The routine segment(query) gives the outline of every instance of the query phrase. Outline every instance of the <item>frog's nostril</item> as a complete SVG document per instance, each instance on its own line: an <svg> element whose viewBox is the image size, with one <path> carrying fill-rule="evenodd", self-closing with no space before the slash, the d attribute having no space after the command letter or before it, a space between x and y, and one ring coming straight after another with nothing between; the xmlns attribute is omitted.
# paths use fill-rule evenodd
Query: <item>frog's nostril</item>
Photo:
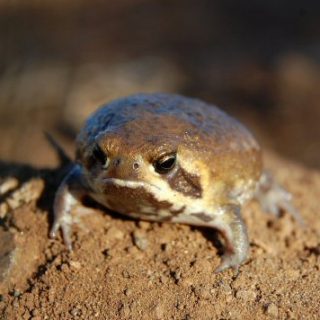
<svg viewBox="0 0 320 320"><path fill-rule="evenodd" d="M118 158L114 160L113 163L115 167L119 166L121 162L121 159Z"/></svg>
<svg viewBox="0 0 320 320"><path fill-rule="evenodd" d="M133 164L133 169L136 170L140 167L139 163L135 162Z"/></svg>

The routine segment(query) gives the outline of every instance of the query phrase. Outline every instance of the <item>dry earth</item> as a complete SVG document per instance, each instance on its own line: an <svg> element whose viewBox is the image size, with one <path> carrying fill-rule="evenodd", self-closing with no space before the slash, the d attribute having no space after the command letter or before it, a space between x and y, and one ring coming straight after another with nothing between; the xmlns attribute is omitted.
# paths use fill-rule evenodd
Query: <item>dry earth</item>
<svg viewBox="0 0 320 320"><path fill-rule="evenodd" d="M9 177L2 182L0 189L2 194L1 215L1 292L0 301L1 319L254 319L320 319L320 225L319 212L320 174L283 160L270 153L266 157L267 165L283 185L294 194L295 203L306 222L306 228L301 228L286 212L278 219L263 213L256 202L248 204L243 213L249 232L251 248L250 258L237 272L230 270L215 275L213 271L219 263L219 247L216 233L210 230L181 225L138 222L96 208L83 215L73 234L74 250L71 254L66 251L61 239L53 240L48 238L49 214L54 190L65 169L38 171L28 167L10 166L6 169L7 175L17 176L18 180Z"/></svg>

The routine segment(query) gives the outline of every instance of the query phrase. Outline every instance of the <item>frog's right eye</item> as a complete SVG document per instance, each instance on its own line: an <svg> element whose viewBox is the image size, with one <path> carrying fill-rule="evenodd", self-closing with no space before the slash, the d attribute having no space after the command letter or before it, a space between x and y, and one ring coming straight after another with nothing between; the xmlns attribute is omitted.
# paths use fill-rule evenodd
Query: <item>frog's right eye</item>
<svg viewBox="0 0 320 320"><path fill-rule="evenodd" d="M173 169L176 163L176 154L171 154L163 156L154 163L154 167L157 173L163 174L167 173Z"/></svg>
<svg viewBox="0 0 320 320"><path fill-rule="evenodd" d="M96 144L93 149L92 152L91 156L89 160L89 167L91 167L98 164L104 169L108 169L107 168L109 164L109 159L106 153L101 149L99 145Z"/></svg>

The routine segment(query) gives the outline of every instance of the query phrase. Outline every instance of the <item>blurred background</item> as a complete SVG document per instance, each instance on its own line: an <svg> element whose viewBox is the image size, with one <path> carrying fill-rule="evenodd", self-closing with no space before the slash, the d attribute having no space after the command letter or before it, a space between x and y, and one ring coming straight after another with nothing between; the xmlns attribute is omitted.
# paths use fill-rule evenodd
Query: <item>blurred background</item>
<svg viewBox="0 0 320 320"><path fill-rule="evenodd" d="M201 98L217 105L239 118L253 131L265 148L274 150L283 156L313 168L320 168L320 0L292 1L180 0L162 1L138 0L98 1L0 0L0 159L5 162L27 163L37 167L53 166L57 163L55 153L44 138L43 131L51 132L66 149L69 154L73 154L73 138L86 117L101 104L112 99L136 92L173 92Z"/></svg>

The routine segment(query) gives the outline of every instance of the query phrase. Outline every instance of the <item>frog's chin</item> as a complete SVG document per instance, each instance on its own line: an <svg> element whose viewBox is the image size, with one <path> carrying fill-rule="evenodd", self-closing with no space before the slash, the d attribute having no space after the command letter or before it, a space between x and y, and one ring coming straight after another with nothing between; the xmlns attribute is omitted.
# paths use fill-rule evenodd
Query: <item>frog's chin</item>
<svg viewBox="0 0 320 320"><path fill-rule="evenodd" d="M143 188L146 190L154 190L152 191L160 190L160 187L157 186L153 184L148 183L144 181L134 180L129 180L114 178L107 178L103 179L103 184L107 186L109 185L114 186L124 187L134 189L139 188Z"/></svg>

